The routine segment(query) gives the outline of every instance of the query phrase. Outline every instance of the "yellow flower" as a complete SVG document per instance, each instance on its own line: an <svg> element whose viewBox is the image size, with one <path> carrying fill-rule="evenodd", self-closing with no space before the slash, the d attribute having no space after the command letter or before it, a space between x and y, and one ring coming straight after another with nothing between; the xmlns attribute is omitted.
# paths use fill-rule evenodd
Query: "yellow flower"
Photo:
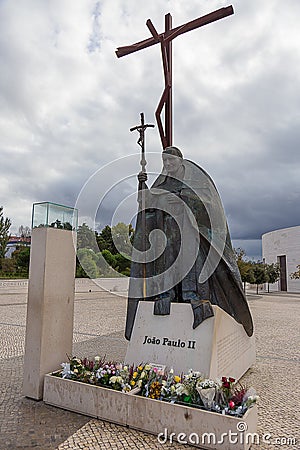
<svg viewBox="0 0 300 450"><path fill-rule="evenodd" d="M138 366L138 370L141 371L143 370L143 366Z"/></svg>
<svg viewBox="0 0 300 450"><path fill-rule="evenodd" d="M174 381L177 383L179 383L181 379L179 376L174 376Z"/></svg>
<svg viewBox="0 0 300 450"><path fill-rule="evenodd" d="M133 374L133 378L136 378L138 374L139 373L135 372Z"/></svg>
<svg viewBox="0 0 300 450"><path fill-rule="evenodd" d="M74 371L74 373L78 373L78 369L75 368Z"/></svg>
<svg viewBox="0 0 300 450"><path fill-rule="evenodd" d="M133 380L132 379L130 383L132 387L133 386L135 385L135 381Z"/></svg>

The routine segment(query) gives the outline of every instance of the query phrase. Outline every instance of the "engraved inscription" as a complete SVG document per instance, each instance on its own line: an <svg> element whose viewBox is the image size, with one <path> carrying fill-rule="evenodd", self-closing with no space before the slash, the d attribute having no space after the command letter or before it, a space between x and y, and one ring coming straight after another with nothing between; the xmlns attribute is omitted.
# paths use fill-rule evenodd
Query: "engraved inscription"
<svg viewBox="0 0 300 450"><path fill-rule="evenodd" d="M238 331L231 333L221 339L217 343L217 349L218 373L224 373L228 371L232 365L232 363L239 359L244 354L251 348L251 344L250 339L242 336Z"/></svg>

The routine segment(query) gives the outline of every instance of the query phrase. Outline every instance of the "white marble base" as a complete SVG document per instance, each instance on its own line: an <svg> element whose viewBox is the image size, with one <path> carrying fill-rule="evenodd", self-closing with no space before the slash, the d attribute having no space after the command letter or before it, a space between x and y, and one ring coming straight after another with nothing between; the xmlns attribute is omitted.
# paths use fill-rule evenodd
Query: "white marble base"
<svg viewBox="0 0 300 450"><path fill-rule="evenodd" d="M257 409L256 405L248 410L242 418L224 415L189 407L160 401L123 393L104 388L46 375L44 386L44 401L48 404L72 411L112 422L159 436L160 443L168 443L176 441L183 443L183 439L189 444L202 448L224 450L246 450L250 448L253 437L250 433L257 433ZM239 423L243 422L245 432L241 432ZM231 432L236 434L231 436Z"/></svg>
<svg viewBox="0 0 300 450"><path fill-rule="evenodd" d="M194 330L192 329L193 319L192 310L190 304L171 303L171 313L167 316L153 316L153 302L142 301L139 304L131 338L126 353L125 362L138 364L142 362L161 364L174 369L175 373L187 373L189 369L199 371L210 378L217 379L223 376L239 379L250 367L255 361L255 343L254 336L248 337L242 325L238 324L233 318L217 306L213 306L214 316L207 319Z"/></svg>

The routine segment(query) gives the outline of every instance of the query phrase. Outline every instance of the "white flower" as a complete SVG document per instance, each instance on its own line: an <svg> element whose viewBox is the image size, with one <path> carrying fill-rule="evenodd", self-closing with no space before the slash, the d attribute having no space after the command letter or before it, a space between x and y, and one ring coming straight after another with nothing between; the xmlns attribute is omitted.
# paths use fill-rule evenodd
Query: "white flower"
<svg viewBox="0 0 300 450"><path fill-rule="evenodd" d="M179 385L176 385L176 391L177 395L181 395L183 394L188 395L189 393L185 385L181 384L177 384Z"/></svg>
<svg viewBox="0 0 300 450"><path fill-rule="evenodd" d="M257 395L252 395L248 396L247 400L248 404L249 402L252 403L253 403L259 400L259 396Z"/></svg>
<svg viewBox="0 0 300 450"><path fill-rule="evenodd" d="M61 367L63 367L63 371L64 370L70 371L70 363L63 363L62 362Z"/></svg>
<svg viewBox="0 0 300 450"><path fill-rule="evenodd" d="M175 373L174 372L174 369L172 367L169 372L171 374Z"/></svg>
<svg viewBox="0 0 300 450"><path fill-rule="evenodd" d="M94 360L95 358L95 362L99 362L100 361L100 357L99 356L95 356Z"/></svg>
<svg viewBox="0 0 300 450"><path fill-rule="evenodd" d="M116 383L117 379L117 376L112 376L109 381L109 383L113 383L112 384Z"/></svg>
<svg viewBox="0 0 300 450"><path fill-rule="evenodd" d="M64 378L65 378L73 374L73 373L70 369L70 363L62 363L61 366L63 369L61 374L63 379Z"/></svg>
<svg viewBox="0 0 300 450"><path fill-rule="evenodd" d="M140 376L140 377L142 380L145 376L146 375L144 371L143 371Z"/></svg>
<svg viewBox="0 0 300 450"><path fill-rule="evenodd" d="M99 368L96 373L96 378L99 379L107 372L105 371L101 368Z"/></svg>
<svg viewBox="0 0 300 450"><path fill-rule="evenodd" d="M109 383L113 384L117 383L122 384L123 380L121 376L112 376L109 381Z"/></svg>

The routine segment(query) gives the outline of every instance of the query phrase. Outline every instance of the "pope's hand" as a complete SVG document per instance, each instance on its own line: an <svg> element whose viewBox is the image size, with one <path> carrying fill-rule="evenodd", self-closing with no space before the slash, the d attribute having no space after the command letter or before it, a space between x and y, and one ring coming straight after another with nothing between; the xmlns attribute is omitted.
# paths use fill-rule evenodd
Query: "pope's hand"
<svg viewBox="0 0 300 450"><path fill-rule="evenodd" d="M138 181L141 182L146 182L148 178L147 173L145 172L140 172L137 177L138 177Z"/></svg>

